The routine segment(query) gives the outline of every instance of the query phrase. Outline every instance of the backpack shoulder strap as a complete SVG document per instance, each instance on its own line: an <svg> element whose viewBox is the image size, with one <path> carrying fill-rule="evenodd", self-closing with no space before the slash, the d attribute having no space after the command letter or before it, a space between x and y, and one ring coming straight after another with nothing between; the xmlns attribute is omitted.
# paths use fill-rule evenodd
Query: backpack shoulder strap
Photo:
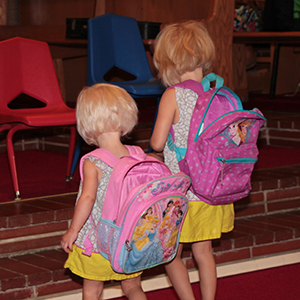
<svg viewBox="0 0 300 300"><path fill-rule="evenodd" d="M83 163L85 159L89 156L93 156L98 158L105 162L108 165L113 168L116 163L117 163L118 159L115 155L108 150L107 149L99 148L98 148L84 155L80 160L80 167L79 167L81 179L83 179Z"/></svg>
<svg viewBox="0 0 300 300"><path fill-rule="evenodd" d="M179 87L193 90L198 96L198 99L203 94L209 90L211 86L211 82L216 81L215 88L216 89L218 89L223 86L223 82L224 82L223 78L219 76L214 73L210 73L204 77L200 83L194 80L187 80L183 82L181 82L170 87L170 88ZM176 153L177 160L180 161L184 158L187 150L186 148L178 148L175 144L175 139L173 126L172 125L169 133L167 142L170 149L174 149Z"/></svg>
<svg viewBox="0 0 300 300"><path fill-rule="evenodd" d="M125 146L128 150L130 155L145 154L145 152L138 146L133 146L125 145Z"/></svg>
<svg viewBox="0 0 300 300"><path fill-rule="evenodd" d="M80 161L80 175L82 179L83 177L82 168L84 160L89 156L94 156L100 159L105 163L111 167L114 168L119 159L111 152L109 150L101 148L97 148L83 156ZM130 156L140 154L145 154L143 150L140 147L136 146L131 146L125 145L125 146L128 150Z"/></svg>

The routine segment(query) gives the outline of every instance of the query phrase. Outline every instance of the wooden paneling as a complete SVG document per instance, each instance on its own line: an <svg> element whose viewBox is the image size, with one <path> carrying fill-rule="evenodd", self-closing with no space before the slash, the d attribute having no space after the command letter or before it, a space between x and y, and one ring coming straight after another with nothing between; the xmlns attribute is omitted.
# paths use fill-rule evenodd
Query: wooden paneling
<svg viewBox="0 0 300 300"><path fill-rule="evenodd" d="M94 16L95 6L95 0L28 0L19 0L19 25L66 25L66 18L91 18Z"/></svg>
<svg viewBox="0 0 300 300"><path fill-rule="evenodd" d="M0 25L6 25L7 23L7 0L0 0Z"/></svg>
<svg viewBox="0 0 300 300"><path fill-rule="evenodd" d="M224 85L228 86L229 88L233 89L233 77L232 54L233 25L234 13L234 0L217 0L213 1L210 1L210 3L214 3L213 10L210 15L208 19L204 21L216 48L216 58L214 66L214 72L224 78Z"/></svg>
<svg viewBox="0 0 300 300"><path fill-rule="evenodd" d="M248 99L248 88L247 84L246 63L245 51L246 52L245 44L233 44L233 84L235 91L242 100L243 101L247 101Z"/></svg>
<svg viewBox="0 0 300 300"><path fill-rule="evenodd" d="M105 13L114 13L135 18L139 21L162 22L174 22L186 19L204 19L208 17L211 11L214 1L203 1L199 0L197 1L175 0L105 0L107 1L100 0L101 4L105 3Z"/></svg>

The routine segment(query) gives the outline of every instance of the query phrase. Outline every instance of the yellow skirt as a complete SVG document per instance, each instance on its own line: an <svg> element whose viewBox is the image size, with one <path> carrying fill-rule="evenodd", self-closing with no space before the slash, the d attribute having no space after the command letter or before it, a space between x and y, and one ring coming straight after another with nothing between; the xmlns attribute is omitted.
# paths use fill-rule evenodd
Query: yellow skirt
<svg viewBox="0 0 300 300"><path fill-rule="evenodd" d="M184 243L188 243L207 240L220 238L222 233L230 232L234 226L234 216L235 218L234 208L233 204L221 205L210 205L202 201L190 201L188 211L185 219L183 225L180 238L180 242Z"/></svg>
<svg viewBox="0 0 300 300"><path fill-rule="evenodd" d="M121 274L116 272L110 267L110 262L101 255L97 253L93 253L90 257L83 254L82 253L83 250L73 244L73 251L69 253L68 258L64 266L65 268L69 268L73 273L87 279L100 281L117 280L122 280L136 277L142 274L142 272L130 274Z"/></svg>

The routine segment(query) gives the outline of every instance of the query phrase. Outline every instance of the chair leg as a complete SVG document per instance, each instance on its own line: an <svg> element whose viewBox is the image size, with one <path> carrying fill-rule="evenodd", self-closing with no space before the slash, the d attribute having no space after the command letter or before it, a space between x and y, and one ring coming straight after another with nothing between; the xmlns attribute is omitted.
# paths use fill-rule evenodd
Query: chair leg
<svg viewBox="0 0 300 300"><path fill-rule="evenodd" d="M71 126L70 129L70 135L69 150L68 155L67 172L66 181L71 181L69 180L73 179L73 174L71 164L72 166L72 162L74 151L76 139L76 128L75 126Z"/></svg>
<svg viewBox="0 0 300 300"><path fill-rule="evenodd" d="M7 135L7 151L10 168L15 194L15 200L19 200L21 199L19 187L18 182L16 166L15 159L15 155L14 151L12 138L13 138L14 133L20 129L18 125L16 125L10 129Z"/></svg>
<svg viewBox="0 0 300 300"><path fill-rule="evenodd" d="M9 124L4 124L0 126L0 133L3 131L11 129L13 127Z"/></svg>
<svg viewBox="0 0 300 300"><path fill-rule="evenodd" d="M75 171L75 169L77 165L80 155L84 140L83 139L81 136L79 136L76 147L74 156L71 169L71 174L73 175Z"/></svg>
<svg viewBox="0 0 300 300"><path fill-rule="evenodd" d="M270 94L269 98L272 99L276 98L275 97L276 92L277 74L279 61L280 47L281 45L278 43L275 47L273 61L272 69L270 89Z"/></svg>
<svg viewBox="0 0 300 300"><path fill-rule="evenodd" d="M161 97L157 98L157 105L155 114L152 128L150 136L150 138L152 134L154 129L157 117L159 106ZM153 151L153 150L150 146L150 144L148 148L148 153L152 153Z"/></svg>

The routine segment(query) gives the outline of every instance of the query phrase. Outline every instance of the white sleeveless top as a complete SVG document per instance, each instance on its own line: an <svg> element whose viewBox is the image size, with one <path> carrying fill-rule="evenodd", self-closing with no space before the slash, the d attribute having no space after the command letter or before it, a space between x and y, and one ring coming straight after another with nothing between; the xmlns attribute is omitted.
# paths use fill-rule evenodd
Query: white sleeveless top
<svg viewBox="0 0 300 300"><path fill-rule="evenodd" d="M92 156L87 156L93 164L96 160L96 167L99 167L103 173L102 177L99 183L97 191L96 199L89 218L87 220L82 228L79 233L77 238L75 242L76 246L81 247L79 248L85 249L84 241L87 236L93 245L92 251L99 253L97 246L96 230L96 226L99 221L101 217L106 192L109 180L113 169L105 163L100 159L96 157ZM80 183L79 190L76 202L76 205L82 191L82 180Z"/></svg>

